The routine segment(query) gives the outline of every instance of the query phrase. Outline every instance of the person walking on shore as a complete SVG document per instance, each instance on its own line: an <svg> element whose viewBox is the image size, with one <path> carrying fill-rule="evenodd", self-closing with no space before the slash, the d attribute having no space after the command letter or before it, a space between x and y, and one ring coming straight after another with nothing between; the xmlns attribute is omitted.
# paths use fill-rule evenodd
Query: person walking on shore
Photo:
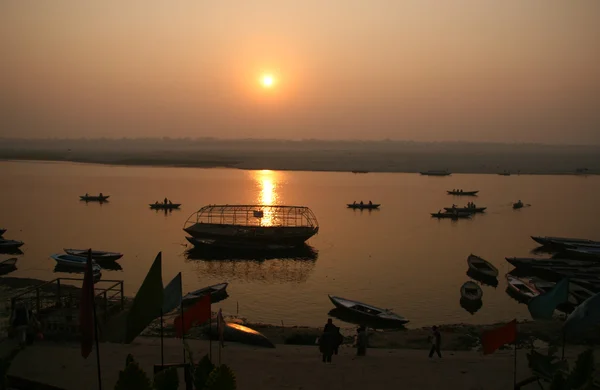
<svg viewBox="0 0 600 390"><path fill-rule="evenodd" d="M322 355L322 359L323 363L331 363L334 350L334 346L335 340L333 331L324 331L319 340L319 348Z"/></svg>
<svg viewBox="0 0 600 390"><path fill-rule="evenodd" d="M440 346L441 344L441 335L437 326L433 326L432 329L432 333L430 337L431 343L431 347L429 355L429 358L433 357L434 352L437 353L438 357L441 358Z"/></svg>

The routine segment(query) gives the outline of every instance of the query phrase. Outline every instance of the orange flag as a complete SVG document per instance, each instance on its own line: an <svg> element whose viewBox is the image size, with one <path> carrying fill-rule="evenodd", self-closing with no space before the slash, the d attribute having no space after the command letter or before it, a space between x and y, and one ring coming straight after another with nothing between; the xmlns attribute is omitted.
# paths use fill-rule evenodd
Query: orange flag
<svg viewBox="0 0 600 390"><path fill-rule="evenodd" d="M485 355L493 353L495 351L503 345L512 343L516 341L517 333L517 324L516 319L501 327L487 331L482 334L482 340L483 352Z"/></svg>
<svg viewBox="0 0 600 390"><path fill-rule="evenodd" d="M88 253L85 271L80 300L80 311L79 316L81 339L81 354L83 358L87 358L92 350L94 338L94 318L93 313L94 297L94 289L91 248Z"/></svg>
<svg viewBox="0 0 600 390"><path fill-rule="evenodd" d="M194 325L203 323L211 319L211 307L210 294L206 294L190 308L174 319L174 325L176 332L176 337L182 338L184 334L188 332Z"/></svg>

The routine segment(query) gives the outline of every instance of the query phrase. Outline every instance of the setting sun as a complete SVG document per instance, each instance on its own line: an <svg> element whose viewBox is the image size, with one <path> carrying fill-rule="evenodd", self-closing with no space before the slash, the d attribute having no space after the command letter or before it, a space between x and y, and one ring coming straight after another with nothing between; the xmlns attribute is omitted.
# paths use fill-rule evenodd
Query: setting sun
<svg viewBox="0 0 600 390"><path fill-rule="evenodd" d="M264 74L261 79L261 83L264 88L270 88L275 84L275 80L273 76L274 75L268 74Z"/></svg>

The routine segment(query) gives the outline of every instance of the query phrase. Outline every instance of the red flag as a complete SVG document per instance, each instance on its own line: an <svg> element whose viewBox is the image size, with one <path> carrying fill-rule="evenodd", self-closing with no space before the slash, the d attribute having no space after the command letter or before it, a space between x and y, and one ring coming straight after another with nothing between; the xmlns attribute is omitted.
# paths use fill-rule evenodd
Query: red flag
<svg viewBox="0 0 600 390"><path fill-rule="evenodd" d="M217 320L217 327L220 345L222 347L224 347L224 338L225 322L222 314L222 310L220 308L218 313Z"/></svg>
<svg viewBox="0 0 600 390"><path fill-rule="evenodd" d="M79 316L81 339L81 354L83 358L87 358L92 350L94 338L94 318L93 314L94 296L94 289L92 264L91 249L88 252L84 278L82 286L80 302L80 311Z"/></svg>
<svg viewBox="0 0 600 390"><path fill-rule="evenodd" d="M501 327L487 331L482 334L482 342L483 350L484 354L491 354L503 345L512 343L516 341L517 333L517 324L516 319Z"/></svg>
<svg viewBox="0 0 600 390"><path fill-rule="evenodd" d="M177 338L182 338L185 333L196 324L203 323L211 319L211 309L210 294L206 294L189 309L182 314L175 318L174 323Z"/></svg>

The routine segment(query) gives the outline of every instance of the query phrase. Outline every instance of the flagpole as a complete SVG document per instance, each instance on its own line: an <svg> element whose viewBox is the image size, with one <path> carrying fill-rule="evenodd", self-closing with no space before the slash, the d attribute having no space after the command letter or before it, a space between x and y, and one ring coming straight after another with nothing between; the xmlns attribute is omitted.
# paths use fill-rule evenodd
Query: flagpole
<svg viewBox="0 0 600 390"><path fill-rule="evenodd" d="M163 327L163 311L161 308L160 321L160 331L161 351L161 368L165 367L164 366L164 346Z"/></svg>
<svg viewBox="0 0 600 390"><path fill-rule="evenodd" d="M212 363L212 307L211 309L211 314L209 322L209 359Z"/></svg>
<svg viewBox="0 0 600 390"><path fill-rule="evenodd" d="M185 332L183 331L184 327L184 317L183 304L182 300L180 304L181 320L182 341L183 349L183 363L186 364L186 360L185 341Z"/></svg>
<svg viewBox="0 0 600 390"><path fill-rule="evenodd" d="M514 384L513 388L516 388L517 380L517 342L515 339L514 346Z"/></svg>
<svg viewBox="0 0 600 390"><path fill-rule="evenodd" d="M98 385L99 390L102 390L101 367L100 362L99 341L98 338L98 327L96 313L95 296L95 290L92 285L91 293L92 297L92 303L94 323L94 329L96 349L97 363Z"/></svg>
<svg viewBox="0 0 600 390"><path fill-rule="evenodd" d="M563 340L562 351L562 355L561 359L564 360L565 358L565 354L566 336L566 332L563 326L562 338Z"/></svg>

